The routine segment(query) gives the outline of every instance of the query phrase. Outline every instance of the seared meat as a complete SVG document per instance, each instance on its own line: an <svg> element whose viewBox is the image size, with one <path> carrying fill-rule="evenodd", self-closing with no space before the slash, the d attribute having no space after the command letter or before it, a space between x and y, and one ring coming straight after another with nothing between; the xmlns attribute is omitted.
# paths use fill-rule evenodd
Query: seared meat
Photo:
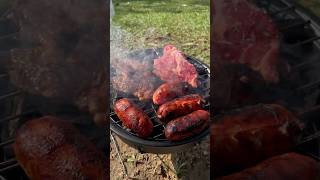
<svg viewBox="0 0 320 180"><path fill-rule="evenodd" d="M228 63L245 64L262 75L267 82L276 83L279 81L278 65L279 57L278 59L279 49L279 36L277 28L268 15L247 0L213 0L213 42L212 46L214 53L215 62Z"/></svg>
<svg viewBox="0 0 320 180"><path fill-rule="evenodd" d="M12 55L9 70L11 81L16 86L30 93L60 100L65 103L71 103L75 104L82 110L90 111L98 123L106 124L106 75L105 69L106 61L106 18L107 14L105 1L99 0L94 1L78 0L73 1L69 0L64 1L60 0L56 1L46 0L17 0L14 4L10 18L19 26L20 32L20 37L23 48L12 49Z"/></svg>
<svg viewBox="0 0 320 180"><path fill-rule="evenodd" d="M295 144L296 140L302 129L302 126L293 114L282 106L273 104L267 105L261 105L251 106L237 110L220 118L216 118L214 123L211 127L211 153L213 168L213 173L215 176L224 175L249 167L267 158L291 151Z"/></svg>
<svg viewBox="0 0 320 180"><path fill-rule="evenodd" d="M145 112L128 99L126 97L115 102L114 106L114 110L119 119L122 121L123 125L139 135L140 137L145 138L152 134L153 130L153 123Z"/></svg>
<svg viewBox="0 0 320 180"><path fill-rule="evenodd" d="M165 103L160 106L159 107L157 111L157 116L159 120L165 123L166 123L175 118L186 115L194 111L203 109L202 106L204 104L204 100L200 95L196 94L190 94L192 95L187 95L173 100Z"/></svg>
<svg viewBox="0 0 320 180"><path fill-rule="evenodd" d="M253 167L247 169L241 172L236 173L231 175L219 178L216 180L276 180L318 180L320 177L320 171L319 166L317 161L309 157L295 153L288 153L282 155L276 156L266 160L259 164Z"/></svg>
<svg viewBox="0 0 320 180"><path fill-rule="evenodd" d="M147 62L143 62L136 60L120 60L118 61L114 61L111 65L115 70L115 74L112 78L112 87L117 90L130 94L132 94L137 97L141 100L148 100L152 98L154 92L156 87L158 86L160 82L158 78L154 76L151 70L152 66Z"/></svg>
<svg viewBox="0 0 320 180"><path fill-rule="evenodd" d="M109 165L102 151L98 150L96 146L85 137L78 132L78 130L70 124L54 117L47 116L38 119L30 120L19 129L16 135L14 150L17 161L22 167L30 179L35 180L55 180L59 179L72 180L76 179L99 180L105 180L109 179L108 171Z"/></svg>
<svg viewBox="0 0 320 180"><path fill-rule="evenodd" d="M204 110L197 110L187 115L180 117L169 122L166 126L164 131L166 138L172 141L177 141L185 139L193 136L200 133L201 132L209 126L209 112L208 112Z"/></svg>
<svg viewBox="0 0 320 180"><path fill-rule="evenodd" d="M186 95L190 90L187 84L185 83L165 83L163 84L157 88L153 95L153 103L157 105L161 105L179 96Z"/></svg>
<svg viewBox="0 0 320 180"><path fill-rule="evenodd" d="M178 51L177 48L171 45L166 45L163 50L163 56L159 58L154 60L154 70L153 72L164 81L171 83L185 82L189 83L192 87L197 87L198 83L197 78L198 74L194 66L188 62L182 52Z"/></svg>

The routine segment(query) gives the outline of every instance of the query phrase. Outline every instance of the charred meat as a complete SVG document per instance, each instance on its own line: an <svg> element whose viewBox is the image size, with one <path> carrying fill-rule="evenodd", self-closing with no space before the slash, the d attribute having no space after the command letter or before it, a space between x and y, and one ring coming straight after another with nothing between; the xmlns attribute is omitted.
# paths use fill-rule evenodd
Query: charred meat
<svg viewBox="0 0 320 180"><path fill-rule="evenodd" d="M153 95L153 102L154 104L159 105L164 104L164 103L174 99L174 98L185 95L189 92L190 89L186 83L165 83L156 89L156 90Z"/></svg>
<svg viewBox="0 0 320 180"><path fill-rule="evenodd" d="M193 136L200 133L201 132L206 128L209 126L209 114L207 111L201 110L197 110L185 116L180 117L171 121L166 125L165 130L165 134L166 138L172 141L177 141L185 139Z"/></svg>
<svg viewBox="0 0 320 180"><path fill-rule="evenodd" d="M285 108L279 105L271 104L260 104L262 105L249 106L227 114L220 118L216 118L214 123L211 126L211 156L213 157L215 166L214 166L213 171L216 176L220 175L224 175L246 168L255 164L262 160L269 158L273 156L288 152L293 148L300 133L303 127L293 114Z"/></svg>
<svg viewBox="0 0 320 180"><path fill-rule="evenodd" d="M97 123L107 124L105 115L106 111L106 75L105 71L106 57L106 13L105 1L67 0L68 1L32 0L16 0L13 6L10 18L19 28L19 37L22 43L21 47L11 50L11 60L8 66L11 82L16 86L29 93L46 97L60 100L64 103L71 103L77 105L81 110L88 111L93 115Z"/></svg>
<svg viewBox="0 0 320 180"><path fill-rule="evenodd" d="M192 64L188 62L182 52L181 52L175 47L171 45L166 45L163 50L163 56L159 57L159 58L154 60L154 70L153 72L162 80L166 82L172 83L185 82L189 83L192 87L197 87L198 85L198 79L197 81L198 74L195 68Z"/></svg>
<svg viewBox="0 0 320 180"><path fill-rule="evenodd" d="M163 104L159 107L157 111L157 115L160 120L165 123L175 118L186 115L194 111L203 109L202 106L204 102L204 100L200 95L196 94L190 94L192 95L187 95L173 100Z"/></svg>
<svg viewBox="0 0 320 180"><path fill-rule="evenodd" d="M159 80L152 72L152 66L146 62L142 62L138 60L121 60L115 61L111 64L113 69L114 69L115 73L112 78L112 87L117 90L128 94L132 94L137 97L141 100L147 100L151 99L156 88L159 84Z"/></svg>
<svg viewBox="0 0 320 180"><path fill-rule="evenodd" d="M240 172L227 176L216 179L219 180L247 180L251 179L258 180L268 180L272 179L277 180L315 180L320 178L318 162L315 160L309 157L295 153L288 153L273 157L262 162L257 165Z"/></svg>
<svg viewBox="0 0 320 180"><path fill-rule="evenodd" d="M16 135L14 147L15 156L18 162L22 167L30 179L35 180L45 179L49 180L64 179L77 179L100 180L105 180L109 179L108 171L109 167L105 156L102 151L98 150L96 146L80 133L75 127L68 123L54 117L47 116L37 119L30 120L19 129Z"/></svg>
<svg viewBox="0 0 320 180"><path fill-rule="evenodd" d="M153 131L153 124L148 115L144 113L142 109L138 108L135 104L128 99L126 97L115 102L114 106L114 110L117 115L124 125L125 126L134 132L138 134L139 137L145 138L149 136Z"/></svg>
<svg viewBox="0 0 320 180"><path fill-rule="evenodd" d="M252 69L260 73L267 82L276 83L279 81L279 77L278 68L279 60L278 56L279 52L279 34L277 29L270 17L265 12L254 5L247 0L236 0L232 1L228 0L215 0L213 3L213 47L215 62L226 63L246 64Z"/></svg>

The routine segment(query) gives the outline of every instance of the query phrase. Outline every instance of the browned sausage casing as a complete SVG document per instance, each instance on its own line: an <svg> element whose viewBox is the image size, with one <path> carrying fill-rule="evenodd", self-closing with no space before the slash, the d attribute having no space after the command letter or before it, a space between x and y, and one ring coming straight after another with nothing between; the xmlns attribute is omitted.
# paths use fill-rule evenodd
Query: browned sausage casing
<svg viewBox="0 0 320 180"><path fill-rule="evenodd" d="M285 108L279 105L273 104L260 104L262 105L249 106L227 114L220 118L214 118L215 122L211 127L211 153L212 161L215 165L212 171L214 176L224 175L232 173L254 165L259 162L273 156L291 151L295 145L296 139L299 135L303 127L293 114Z"/></svg>
<svg viewBox="0 0 320 180"><path fill-rule="evenodd" d="M18 162L31 180L56 180L61 179L70 180L77 179L100 180L105 180L109 179L108 171L109 165L102 151L98 150L97 147L84 136L72 125L54 117L47 116L38 119L30 120L19 129L16 135L14 147L15 156Z"/></svg>
<svg viewBox="0 0 320 180"><path fill-rule="evenodd" d="M276 156L266 160L256 166L252 167L240 172L223 177L216 179L219 180L319 180L320 176L319 175L320 170L317 161L309 157L295 153L289 153L277 156Z"/></svg>
<svg viewBox="0 0 320 180"><path fill-rule="evenodd" d="M209 114L207 111L203 110L197 110L185 116L176 119L171 121L166 125L165 130L165 134L166 138L172 141L177 141L185 139L190 137L201 132L202 131L209 125Z"/></svg>
<svg viewBox="0 0 320 180"><path fill-rule="evenodd" d="M159 105L164 104L164 103L174 99L175 97L186 95L189 89L187 84L185 83L164 83L154 92L153 96L153 100L154 104Z"/></svg>
<svg viewBox="0 0 320 180"><path fill-rule="evenodd" d="M202 109L203 99L200 95L196 94L191 94L193 95L189 95L179 98L175 99L164 104L159 107L157 111L157 115L159 119L163 122L167 122L173 119L181 116L186 115L194 111Z"/></svg>
<svg viewBox="0 0 320 180"><path fill-rule="evenodd" d="M143 137L144 138L149 136L153 131L153 124L151 120L149 118L143 111L143 110L134 105L133 103L126 98L124 98L115 102L114 107L114 111L125 126L130 129L134 132L138 134L139 137Z"/></svg>

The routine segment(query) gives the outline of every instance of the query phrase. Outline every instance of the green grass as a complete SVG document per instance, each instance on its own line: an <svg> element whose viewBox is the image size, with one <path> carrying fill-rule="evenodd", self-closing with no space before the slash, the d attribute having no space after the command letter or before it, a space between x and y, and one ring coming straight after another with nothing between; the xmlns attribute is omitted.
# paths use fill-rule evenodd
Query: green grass
<svg viewBox="0 0 320 180"><path fill-rule="evenodd" d="M172 44L176 46L185 53L204 61L205 63L209 64L210 46L209 34L210 30L209 11L210 0L162 0L132 0L128 1L120 0L113 1L116 15L113 18L113 24L120 26L124 30L130 33L133 40L128 44L129 48L141 47L145 48L154 47L161 47L165 44Z"/></svg>
<svg viewBox="0 0 320 180"><path fill-rule="evenodd" d="M318 0L298 0L299 4L300 3L307 8L309 8L315 15L320 16L320 1Z"/></svg>

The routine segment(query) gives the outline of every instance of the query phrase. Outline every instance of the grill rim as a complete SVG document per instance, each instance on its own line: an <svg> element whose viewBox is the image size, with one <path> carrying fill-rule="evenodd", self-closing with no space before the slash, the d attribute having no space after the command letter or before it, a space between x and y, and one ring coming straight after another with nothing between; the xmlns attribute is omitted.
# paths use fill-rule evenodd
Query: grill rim
<svg viewBox="0 0 320 180"><path fill-rule="evenodd" d="M108 115L110 122L110 130L114 133L127 144L143 153L148 153L165 154L179 151L196 143L201 141L207 137L210 133L210 126L204 130L200 133L184 140L178 141L171 141L167 140L163 141L159 141L144 139L137 136L132 135L126 130L115 123L112 119L113 114L112 116L113 110L110 106L110 111ZM203 69L207 71L209 82L211 76L210 67L206 64L202 62L198 59L188 55L185 55L187 60L191 60L201 65ZM132 54L138 53L143 51L144 52L153 51L158 55L159 50L162 51L162 48L156 48L158 49L150 48L145 49L132 52ZM208 99L210 102L210 94ZM206 111L210 111L209 107ZM211 115L210 117L210 123L211 121ZM210 93L210 88L209 91Z"/></svg>

